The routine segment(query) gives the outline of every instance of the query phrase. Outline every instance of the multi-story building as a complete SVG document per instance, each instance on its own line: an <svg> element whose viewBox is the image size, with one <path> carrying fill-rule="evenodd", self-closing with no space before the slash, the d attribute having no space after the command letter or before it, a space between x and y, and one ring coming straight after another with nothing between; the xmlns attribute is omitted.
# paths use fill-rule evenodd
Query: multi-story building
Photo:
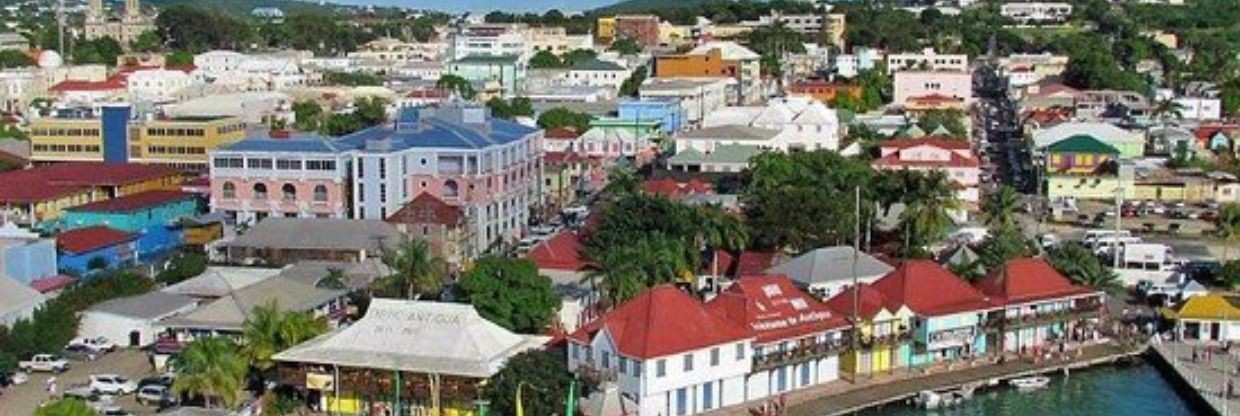
<svg viewBox="0 0 1240 416"><path fill-rule="evenodd" d="M626 38L634 40L637 44L643 47L647 47L658 46L660 42L660 20L658 16L650 15L622 15L614 17L614 33L612 38L602 38L600 33L600 39L605 39L607 43L622 38Z"/></svg>
<svg viewBox="0 0 1240 416"><path fill-rule="evenodd" d="M160 69L146 69L136 71L128 75L125 84L131 100L140 101L152 101L159 102L175 100L176 93L191 85L192 81L191 76L184 71Z"/></svg>
<svg viewBox="0 0 1240 416"><path fill-rule="evenodd" d="M838 94L845 94L850 96L855 99L861 99L862 89L859 85L833 82L821 80L800 80L792 83L787 87L787 91L790 96L806 96L823 103L832 103Z"/></svg>
<svg viewBox="0 0 1240 416"><path fill-rule="evenodd" d="M614 378L621 393L634 399L638 406L636 413L640 415L690 415L745 402L746 379L753 369L754 357L751 345L757 340L756 331L711 312L699 301L674 286L667 285L652 288L585 325L568 336L568 369L580 374Z"/></svg>
<svg viewBox="0 0 1240 416"><path fill-rule="evenodd" d="M137 163L164 164L191 171L206 171L208 152L221 146L239 141L244 137L246 124L236 117L185 117L134 121L130 120L128 107L105 107L100 117L86 111L64 117L38 118L31 122L30 137L32 150L31 160L36 162L103 161L113 159Z"/></svg>
<svg viewBox="0 0 1240 416"><path fill-rule="evenodd" d="M657 78L646 81L639 89L639 95L642 100L675 100L683 112L683 126L701 126L705 115L718 110L726 104L728 87L726 80L715 78L680 78L662 79Z"/></svg>
<svg viewBox="0 0 1240 416"><path fill-rule="evenodd" d="M769 15L759 16L758 20L748 21L743 21L739 24L745 26L762 27L775 26L779 25L802 34L816 34L823 30L826 19L824 15L816 14L785 14L775 10L772 10Z"/></svg>
<svg viewBox="0 0 1240 416"><path fill-rule="evenodd" d="M734 42L723 41L721 42L709 42L697 47L686 54L661 56L656 57L654 73L656 78L675 78L686 77L735 79L735 85L729 95L729 102L740 104L758 103L765 98L762 92L762 82L760 70L760 56L751 50Z"/></svg>
<svg viewBox="0 0 1240 416"><path fill-rule="evenodd" d="M331 140L292 139L251 139L212 153L212 208L246 220L272 215L295 217L325 216L364 219L388 219L420 194L428 193L453 206L461 208L468 220L471 245L481 251L500 241L521 236L528 221L530 206L540 200L542 163L542 131L491 117L484 108L449 106L436 109L402 109L395 123L373 127ZM311 170L320 171L311 178L307 176Z"/></svg>
<svg viewBox="0 0 1240 416"><path fill-rule="evenodd" d="M854 47L852 54L839 54L831 57L831 66L836 74L848 78L852 78L857 76L862 71L874 69L882 59L881 51L872 48L864 47Z"/></svg>
<svg viewBox="0 0 1240 416"><path fill-rule="evenodd" d="M926 260L909 260L901 264L892 272L875 282L872 287L886 299L889 311L906 306L915 316L910 327L912 349L908 363L912 366L927 366L938 362L980 356L988 351L987 335L984 331L987 315L997 307L989 298L965 281L932 261Z"/></svg>
<svg viewBox="0 0 1240 416"><path fill-rule="evenodd" d="M891 170L941 171L954 183L960 187L956 194L962 202L977 203L980 199L978 187L980 182L980 162L967 140L936 137L912 139L902 139L883 142L880 146L880 157L871 163L876 169Z"/></svg>
<svg viewBox="0 0 1240 416"><path fill-rule="evenodd" d="M907 70L940 71L969 72L969 60L967 54L939 54L935 50L928 48L919 53L896 53L888 54L886 58L887 69L888 73Z"/></svg>
<svg viewBox="0 0 1240 416"><path fill-rule="evenodd" d="M622 66L612 62L597 60L591 60L574 64L567 73L567 84L572 85L596 87L606 87L613 90L618 90L627 79L632 71Z"/></svg>
<svg viewBox="0 0 1240 416"><path fill-rule="evenodd" d="M1038 83L1044 79L1062 74L1068 63L1068 57L1063 55L1056 55L1049 53L1039 54L1013 54L999 59L999 66L1001 75L1007 76L1009 87L1022 87Z"/></svg>
<svg viewBox="0 0 1240 416"><path fill-rule="evenodd" d="M139 37L143 33L155 30L154 18L142 13L140 0L126 0L124 14L118 18L108 16L103 7L103 0L89 0L84 25L85 38L92 40L107 37L114 39L121 45L126 46Z"/></svg>
<svg viewBox="0 0 1240 416"><path fill-rule="evenodd" d="M546 51L557 55L561 55L578 49L593 50L594 46L593 36L588 34L578 35L569 35L565 28L557 26L546 26L544 27L525 27L523 30L529 50L527 53L531 56L540 51Z"/></svg>
<svg viewBox="0 0 1240 416"><path fill-rule="evenodd" d="M533 55L521 25L505 24L480 24L464 26L450 34L448 60L458 60L470 57L517 57L523 61Z"/></svg>
<svg viewBox="0 0 1240 416"><path fill-rule="evenodd" d="M1071 16L1073 9L1072 4L1061 2L1010 2L1000 5L1000 15L1023 24L1052 23L1058 23L1066 21Z"/></svg>
<svg viewBox="0 0 1240 416"><path fill-rule="evenodd" d="M1091 340L1105 309L1105 292L1075 285L1044 260L1037 258L1017 258L1009 261L976 284L980 291L1002 308L991 312L986 321L986 330L998 336L996 348L1003 352L1017 352L1039 348L1046 350L1054 347L1062 342L1079 343Z"/></svg>
<svg viewBox="0 0 1240 416"><path fill-rule="evenodd" d="M347 54L348 58L374 61L384 63L396 63L430 61L437 61L447 48L447 44L443 42L405 42L398 39L387 37L383 37L361 45L358 50Z"/></svg>
<svg viewBox="0 0 1240 416"><path fill-rule="evenodd" d="M893 104L907 106L915 99L933 96L949 97L963 102L966 106L973 101L973 86L971 73L965 72L936 71L900 71L895 73L894 80L894 91Z"/></svg>
<svg viewBox="0 0 1240 416"><path fill-rule="evenodd" d="M527 71L525 62L517 55L502 56L482 55L469 56L450 62L447 66L445 73L455 75L473 83L481 84L482 88L476 89L485 95L501 95L507 97L514 96L523 89Z"/></svg>

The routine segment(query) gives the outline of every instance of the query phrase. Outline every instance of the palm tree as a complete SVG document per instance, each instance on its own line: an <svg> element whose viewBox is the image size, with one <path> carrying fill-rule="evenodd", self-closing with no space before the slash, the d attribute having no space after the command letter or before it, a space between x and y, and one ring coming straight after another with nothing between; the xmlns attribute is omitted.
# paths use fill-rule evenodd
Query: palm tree
<svg viewBox="0 0 1240 416"><path fill-rule="evenodd" d="M340 290L348 289L345 283L346 279L343 270L336 268L328 268L327 275L323 278L316 282L316 287L325 289Z"/></svg>
<svg viewBox="0 0 1240 416"><path fill-rule="evenodd" d="M1172 99L1168 98L1163 100L1157 100L1151 111L1151 115L1165 126L1169 124L1171 120L1179 120L1183 119L1183 112L1184 106L1180 104Z"/></svg>
<svg viewBox="0 0 1240 416"><path fill-rule="evenodd" d="M943 237L954 222L950 213L960 208L960 202L957 198L953 185L942 171L932 171L925 175L917 175L912 187L905 195L905 209L900 216L900 221L905 231L905 252L910 253L912 247L935 241Z"/></svg>
<svg viewBox="0 0 1240 416"><path fill-rule="evenodd" d="M324 318L314 316L308 312L284 311L273 301L263 305L254 307L244 323L242 333L244 342L241 352L259 372L266 372L275 366L271 358L275 354L297 345L309 339L327 332L329 326Z"/></svg>
<svg viewBox="0 0 1240 416"><path fill-rule="evenodd" d="M982 215L983 223L990 228L1015 227L1019 225L1016 212L1020 204L1019 196L1011 186L1003 185L998 192L989 196L983 206Z"/></svg>
<svg viewBox="0 0 1240 416"><path fill-rule="evenodd" d="M1240 204L1236 203L1229 203L1224 205L1220 208L1218 217L1215 222L1217 235L1225 240L1223 260L1231 260L1230 253L1230 248L1238 242L1240 242Z"/></svg>
<svg viewBox="0 0 1240 416"><path fill-rule="evenodd" d="M1113 291L1123 290L1117 275L1103 264L1089 249L1077 243L1066 243L1058 246L1049 251L1047 259L1053 267L1078 284L1102 290Z"/></svg>
<svg viewBox="0 0 1240 416"><path fill-rule="evenodd" d="M697 209L697 216L703 220L700 226L698 239L701 246L711 253L712 273L716 272L719 251L739 252L745 249L749 240L748 233L740 219L715 207L703 207Z"/></svg>
<svg viewBox="0 0 1240 416"><path fill-rule="evenodd" d="M612 305L616 305L635 296L645 288L661 284L682 281L688 276L692 276L698 257L698 251L681 240L666 237L660 234L654 234L627 245L613 247L595 257L598 269L587 276L586 280L600 284L605 297Z"/></svg>
<svg viewBox="0 0 1240 416"><path fill-rule="evenodd" d="M415 299L421 295L426 294L437 293L442 286L442 278L447 272L447 265L443 260L434 256L429 245L425 240L407 239L398 245L395 251L384 251L383 262L395 272L387 278L388 284L392 285L408 299Z"/></svg>
<svg viewBox="0 0 1240 416"><path fill-rule="evenodd" d="M213 407L216 399L226 407L233 407L240 401L242 389L247 371L247 361L233 342L221 337L205 337L193 341L180 352L175 362L177 377L171 389L177 394L191 394L203 397L208 408Z"/></svg>

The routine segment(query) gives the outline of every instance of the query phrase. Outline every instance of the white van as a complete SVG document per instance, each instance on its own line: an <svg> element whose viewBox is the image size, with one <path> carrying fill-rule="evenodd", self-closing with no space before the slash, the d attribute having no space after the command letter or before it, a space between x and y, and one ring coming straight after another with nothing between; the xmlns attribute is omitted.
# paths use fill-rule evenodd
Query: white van
<svg viewBox="0 0 1240 416"><path fill-rule="evenodd" d="M1093 241L1100 238L1116 236L1125 237L1129 237L1132 235L1130 231L1126 230L1100 229L1094 229L1092 230L1087 230L1081 241L1085 246L1089 247L1093 245Z"/></svg>

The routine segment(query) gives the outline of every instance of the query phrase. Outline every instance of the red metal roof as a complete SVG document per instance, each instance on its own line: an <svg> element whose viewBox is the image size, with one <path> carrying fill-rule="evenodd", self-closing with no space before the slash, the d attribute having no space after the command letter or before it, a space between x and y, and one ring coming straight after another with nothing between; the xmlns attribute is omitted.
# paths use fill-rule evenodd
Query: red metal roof
<svg viewBox="0 0 1240 416"><path fill-rule="evenodd" d="M62 275L48 277L34 280L30 284L31 288L39 292L44 294L66 288L76 282L78 280L72 276Z"/></svg>
<svg viewBox="0 0 1240 416"><path fill-rule="evenodd" d="M943 136L928 136L926 137L898 139L885 141L880 143L880 148L887 150L895 149L900 150L926 145L942 149L955 150L971 150L971 146L968 140L960 138L955 138Z"/></svg>
<svg viewBox="0 0 1240 416"><path fill-rule="evenodd" d="M871 163L876 166L915 167L980 167L980 161L974 158L970 158L964 157L955 152L951 152L950 159L946 161L928 160L901 160L899 153L892 153L884 157L877 159Z"/></svg>
<svg viewBox="0 0 1240 416"><path fill-rule="evenodd" d="M646 180L641 185L643 192L650 194L671 198L676 198L687 195L702 194L709 194L713 193L713 185L695 178L691 178L687 181L683 182L679 182L671 178Z"/></svg>
<svg viewBox="0 0 1240 416"><path fill-rule="evenodd" d="M574 231L562 231L549 239L538 244L527 254L527 258L535 263L541 269L577 271L584 270L589 264L581 254L582 246L580 238Z"/></svg>
<svg viewBox="0 0 1240 416"><path fill-rule="evenodd" d="M67 231L56 235L58 248L62 251L73 254L78 254L130 241L136 239L138 235L127 233L104 226L94 226Z"/></svg>
<svg viewBox="0 0 1240 416"><path fill-rule="evenodd" d="M887 307L890 303L883 294L869 285L860 284L860 291L856 296L856 312L861 319L870 320L874 318L883 308ZM854 312L854 295L855 287L849 287L842 292L827 300L826 303L831 309L845 316L851 316Z"/></svg>
<svg viewBox="0 0 1240 416"><path fill-rule="evenodd" d="M119 186L176 174L172 168L158 165L126 164L110 164L99 162L69 162L42 166L29 169L0 173L0 202L9 203L29 203L42 201L80 191L96 186Z"/></svg>
<svg viewBox="0 0 1240 416"><path fill-rule="evenodd" d="M717 345L732 343L751 338L748 329L709 312L701 302L672 285L662 285L650 289L582 327L569 336L577 342L587 343L601 330L606 329L618 351L623 355L641 360L681 353Z"/></svg>
<svg viewBox="0 0 1240 416"><path fill-rule="evenodd" d="M745 251L741 253L737 262L736 276L760 275L775 264L778 253L772 252Z"/></svg>
<svg viewBox="0 0 1240 416"><path fill-rule="evenodd" d="M546 130L544 133L544 138L548 139L565 140L570 140L578 138L581 134L572 129L560 127Z"/></svg>
<svg viewBox="0 0 1240 416"><path fill-rule="evenodd" d="M968 311L989 309L994 306L986 296L960 278L933 261L925 260L908 260L886 275L873 283L873 287L886 297L888 310L897 310L901 304L907 305L915 314L931 316L944 315Z"/></svg>
<svg viewBox="0 0 1240 416"><path fill-rule="evenodd" d="M78 211L107 212L126 212L155 207L172 202L194 198L193 194L177 191L169 191L158 190L139 193L112 199L95 202L71 208L71 210Z"/></svg>
<svg viewBox="0 0 1240 416"><path fill-rule="evenodd" d="M425 224L454 225L461 224L465 215L460 208L449 204L429 193L423 192L416 197L395 213L385 220L390 223L417 224Z"/></svg>
<svg viewBox="0 0 1240 416"><path fill-rule="evenodd" d="M934 104L948 102L963 102L965 99L935 93L933 94L909 97L905 100L919 103Z"/></svg>
<svg viewBox="0 0 1240 416"><path fill-rule="evenodd" d="M1018 304L1050 299L1083 295L1098 292L1089 288L1073 285L1071 281L1056 270L1044 260L1039 258L1020 258L1011 260L1000 269L996 270L976 284L980 291L991 298L996 304Z"/></svg>
<svg viewBox="0 0 1240 416"><path fill-rule="evenodd" d="M759 343L795 339L849 326L846 318L794 286L786 276L779 275L747 276L738 280L705 305L709 311L748 329Z"/></svg>
<svg viewBox="0 0 1240 416"><path fill-rule="evenodd" d="M74 91L101 91L126 90L126 75L118 73L113 75L102 81L65 80L50 87L48 91L59 93Z"/></svg>

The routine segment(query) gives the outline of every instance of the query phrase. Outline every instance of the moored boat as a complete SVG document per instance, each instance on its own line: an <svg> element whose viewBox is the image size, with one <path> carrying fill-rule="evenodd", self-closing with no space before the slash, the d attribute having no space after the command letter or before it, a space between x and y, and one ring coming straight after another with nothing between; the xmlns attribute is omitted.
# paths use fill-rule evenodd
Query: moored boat
<svg viewBox="0 0 1240 416"><path fill-rule="evenodd" d="M1019 390L1033 390L1046 387L1050 383L1050 378L1045 376L1032 376L1014 379L1011 379L1008 383Z"/></svg>

